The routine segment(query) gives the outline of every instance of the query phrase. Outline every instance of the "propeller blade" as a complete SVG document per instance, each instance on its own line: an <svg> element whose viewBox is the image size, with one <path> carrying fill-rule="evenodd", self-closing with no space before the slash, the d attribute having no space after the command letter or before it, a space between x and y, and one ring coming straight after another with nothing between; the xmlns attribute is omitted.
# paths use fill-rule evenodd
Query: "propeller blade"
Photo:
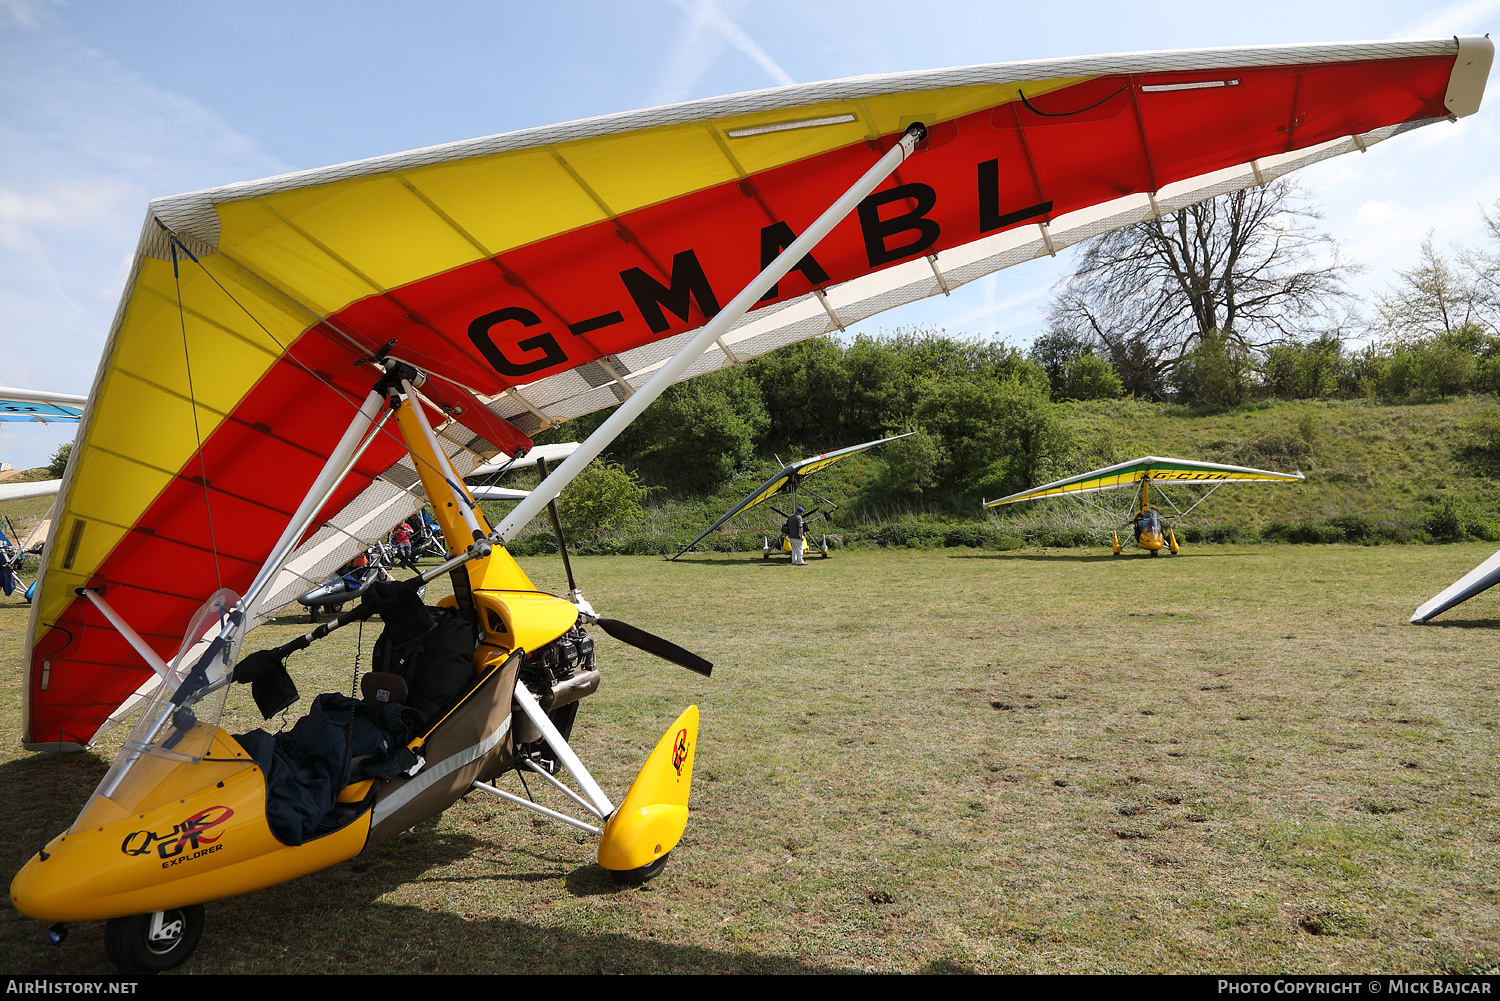
<svg viewBox="0 0 1500 1001"><path fill-rule="evenodd" d="M614 638L705 676L711 676L712 663L671 642L619 620L601 618L596 621L598 625Z"/></svg>

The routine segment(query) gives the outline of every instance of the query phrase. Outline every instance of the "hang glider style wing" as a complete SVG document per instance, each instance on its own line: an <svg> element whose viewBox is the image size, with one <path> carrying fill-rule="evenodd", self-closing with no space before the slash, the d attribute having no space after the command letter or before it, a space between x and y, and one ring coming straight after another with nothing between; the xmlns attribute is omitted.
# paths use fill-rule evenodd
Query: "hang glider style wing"
<svg viewBox="0 0 1500 1001"><path fill-rule="evenodd" d="M506 488L494 486L475 486L469 488L472 495L479 500L514 501L526 498L531 491L512 488Z"/></svg>
<svg viewBox="0 0 1500 1001"><path fill-rule="evenodd" d="M818 455L786 466L757 488L669 559L676 560L709 534L737 515L746 511L777 495L794 489L796 485L809 476L832 465L847 456L905 437L915 432L908 433L865 443Z"/></svg>
<svg viewBox="0 0 1500 1001"><path fill-rule="evenodd" d="M1302 473L1289 474L1266 470L1155 456L1145 457L1091 471L984 503L983 507L997 507L1014 503L1070 495L1075 495L1132 486L1146 479L1156 482L1218 484L1226 482L1301 481L1305 479Z"/></svg>
<svg viewBox="0 0 1500 1001"><path fill-rule="evenodd" d="M660 368L684 379L819 334L1133 223L1478 109L1494 49L1484 37L1440 40L1159 52L980 66L797 85L538 128L157 199L151 205L58 500L57 525L29 626L22 741L29 747L81 747L147 674L141 656L76 589L98 587L146 646L170 654L206 595L249 583L269 554L374 378L367 360L384 352L429 374L424 393L460 477L494 454L526 450L530 433L627 399ZM283 604L416 508L416 472L389 430L363 452L262 604ZM679 371L666 360L921 121L924 142L691 365Z"/></svg>
<svg viewBox="0 0 1500 1001"><path fill-rule="evenodd" d="M0 501L6 501L48 496L55 496L59 491L63 481L59 479L38 481L0 483Z"/></svg>
<svg viewBox="0 0 1500 1001"><path fill-rule="evenodd" d="M1500 583L1500 552L1497 552L1450 586L1416 609L1408 622L1414 624L1420 624Z"/></svg>
<svg viewBox="0 0 1500 1001"><path fill-rule="evenodd" d="M469 478L522 469L535 469L535 464L538 459L546 459L549 464L566 458L579 448L580 443L575 442L536 445L521 459L510 458L502 462L486 463L474 469L468 474Z"/></svg>
<svg viewBox="0 0 1500 1001"><path fill-rule="evenodd" d="M0 422L76 423L80 420L87 398L68 394L58 394L0 386Z"/></svg>

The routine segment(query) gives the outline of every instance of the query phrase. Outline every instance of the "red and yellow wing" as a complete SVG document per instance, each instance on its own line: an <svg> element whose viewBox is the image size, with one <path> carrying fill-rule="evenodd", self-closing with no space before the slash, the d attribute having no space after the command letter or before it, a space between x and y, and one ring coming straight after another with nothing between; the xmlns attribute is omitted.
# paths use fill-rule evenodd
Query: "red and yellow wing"
<svg viewBox="0 0 1500 1001"><path fill-rule="evenodd" d="M161 199L153 203L66 478L30 627L24 736L27 746L81 746L146 675L145 665L74 589L93 585L158 651L174 651L190 613L218 585L242 589L253 576L373 379L354 363L395 339L393 354L489 399L491 410L527 433L621 400L867 168L913 120L930 125L926 147L844 221L689 376L841 326L1115 228L1387 138L1411 127L1477 109L1493 49L1486 39L1154 53L975 67L795 86L536 129ZM328 523L307 541L306 576L340 558L345 536L374 537L411 510L414 476L394 435L374 445L323 514ZM452 434L455 447L494 448L467 431ZM277 595L285 601L301 583L290 578Z"/></svg>

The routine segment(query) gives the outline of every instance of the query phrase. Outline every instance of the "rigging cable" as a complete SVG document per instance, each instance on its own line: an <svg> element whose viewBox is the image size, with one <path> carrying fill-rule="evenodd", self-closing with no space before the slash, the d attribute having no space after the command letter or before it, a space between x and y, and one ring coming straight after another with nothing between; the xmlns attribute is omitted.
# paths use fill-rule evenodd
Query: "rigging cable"
<svg viewBox="0 0 1500 1001"><path fill-rule="evenodd" d="M174 237L171 246L173 268L188 385L190 405L192 409L197 454L200 468L199 478L202 484L210 540L210 550L213 555L217 585L222 590L223 585L213 521L209 491L209 481L206 474L206 463L198 416L198 406L191 369L191 363L185 325L185 312L182 295L177 249L180 245Z"/></svg>

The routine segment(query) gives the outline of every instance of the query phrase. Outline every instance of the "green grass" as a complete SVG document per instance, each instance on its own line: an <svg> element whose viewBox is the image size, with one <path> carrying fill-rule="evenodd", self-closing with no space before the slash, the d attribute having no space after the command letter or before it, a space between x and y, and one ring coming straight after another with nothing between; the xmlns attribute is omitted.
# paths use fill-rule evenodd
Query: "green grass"
<svg viewBox="0 0 1500 1001"><path fill-rule="evenodd" d="M616 799L676 711L693 702L704 712L690 825L664 874L641 889L618 889L595 867L589 838L477 795L419 829L309 878L209 906L209 930L185 972L1351 972L1485 969L1500 949L1494 653L1500 594L1483 595L1424 628L1404 624L1412 609L1488 555L1492 545L1189 547L1178 558L1110 557L1103 550L859 550L797 570L752 556L574 559L586 592L602 612L656 631L716 661L707 680L600 637L603 689L583 704L575 746ZM72 817L108 763L94 753L54 759L19 751L19 670L0 687L0 775L6 872L20 868L49 816L52 833ZM0 923L0 968L17 973L106 974L99 923L79 925L60 950L43 945L40 924L10 912ZM304 694L350 688L355 634L348 629L290 662ZM0 656L19 666L25 606L0 601ZM273 645L306 627L301 615L256 632L252 645ZM565 587L554 558L524 561L542 587ZM246 691L235 692L231 729L258 724Z"/></svg>

